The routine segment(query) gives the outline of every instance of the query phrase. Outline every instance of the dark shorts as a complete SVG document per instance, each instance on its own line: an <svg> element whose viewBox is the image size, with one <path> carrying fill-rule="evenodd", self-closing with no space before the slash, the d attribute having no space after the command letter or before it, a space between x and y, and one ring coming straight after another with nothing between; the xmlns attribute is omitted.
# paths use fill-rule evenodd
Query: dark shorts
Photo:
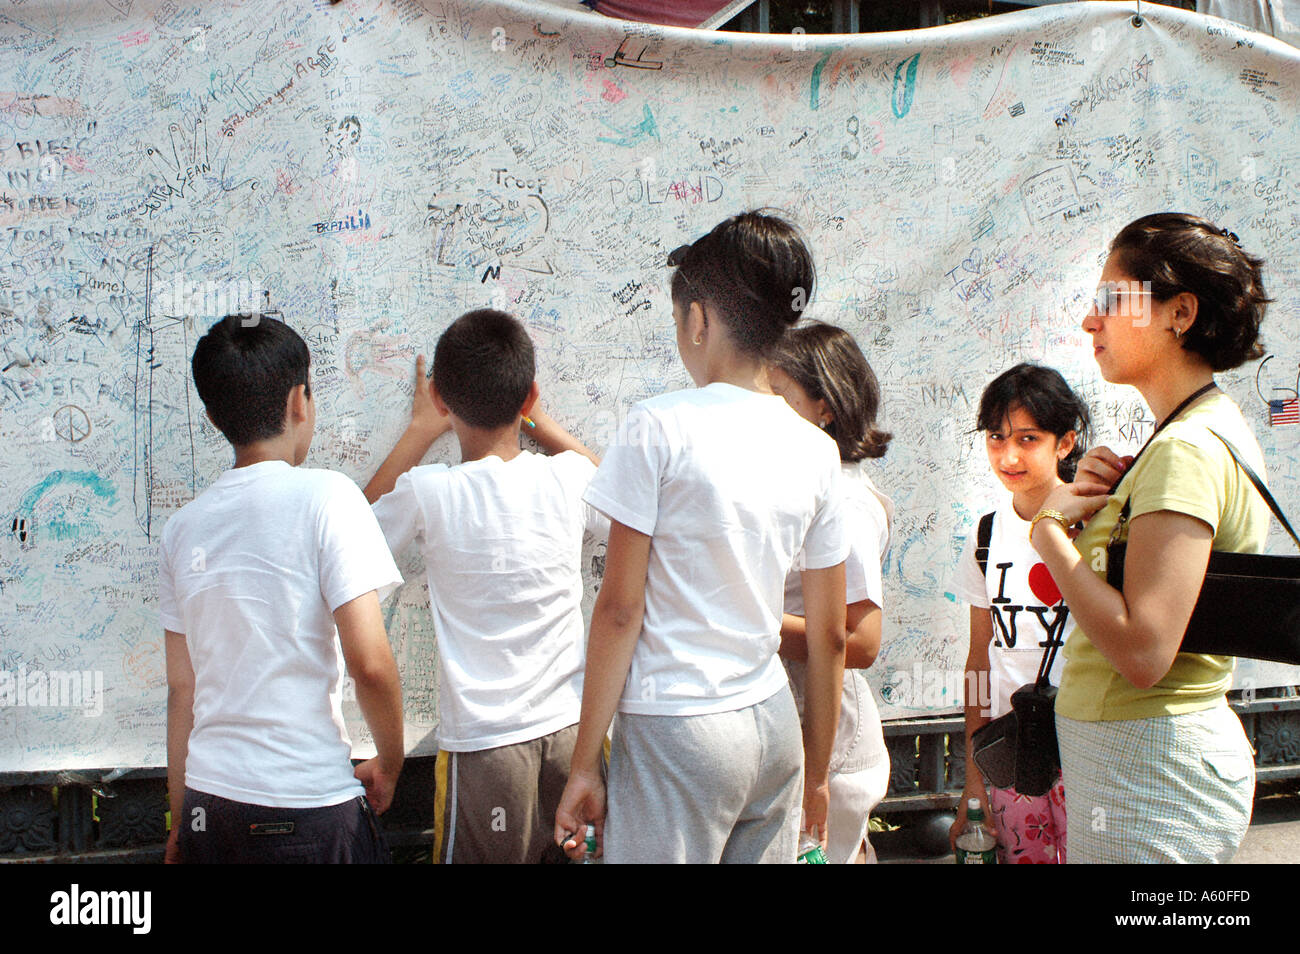
<svg viewBox="0 0 1300 954"><path fill-rule="evenodd" d="M180 826L179 846L182 863L204 864L241 863L254 864L293 863L335 864L340 863L366 864L389 863L392 859L375 815L363 796L332 806L301 809L278 808L242 803L186 788L182 819L172 821Z"/></svg>

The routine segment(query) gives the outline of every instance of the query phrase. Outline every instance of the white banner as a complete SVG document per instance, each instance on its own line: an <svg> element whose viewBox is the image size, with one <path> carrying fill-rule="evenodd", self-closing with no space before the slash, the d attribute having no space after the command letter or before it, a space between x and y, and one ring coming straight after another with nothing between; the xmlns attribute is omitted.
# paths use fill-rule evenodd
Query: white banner
<svg viewBox="0 0 1300 954"><path fill-rule="evenodd" d="M279 310L312 347L319 428L307 465L341 470L364 484L406 424L413 361L463 309L494 303L521 316L538 344L540 388L556 416L598 449L631 403L689 382L677 358L666 293L665 253L739 210L764 205L784 209L809 235L821 279L809 314L852 329L879 374L892 446L872 475L899 505L886 571L885 646L870 674L887 718L957 710L968 613L952 594L951 576L965 535L1001 495L974 430L974 404L989 378L1025 358L1057 366L1093 403L1102 441L1132 449L1152 428L1137 392L1102 383L1080 328L1111 236L1135 216L1164 209L1190 210L1228 227L1268 262L1267 361L1221 377L1258 432L1279 499L1300 519L1300 427L1287 410L1300 389L1299 56L1293 48L1214 19L1148 3L1136 27L1125 4L1068 4L925 31L862 37L746 36L644 27L512 2L257 2L221 7L181 0L31 1L0 12L0 513L0 771L164 763L165 673L156 598L156 549L165 519L230 465L230 449L204 418L187 366L195 340L219 315L252 302ZM436 709L435 649L418 567L406 566L410 582L386 612L402 670L411 744L427 752ZM1244 666L1255 685L1300 682L1295 673ZM451 437L432 456L458 459Z"/></svg>

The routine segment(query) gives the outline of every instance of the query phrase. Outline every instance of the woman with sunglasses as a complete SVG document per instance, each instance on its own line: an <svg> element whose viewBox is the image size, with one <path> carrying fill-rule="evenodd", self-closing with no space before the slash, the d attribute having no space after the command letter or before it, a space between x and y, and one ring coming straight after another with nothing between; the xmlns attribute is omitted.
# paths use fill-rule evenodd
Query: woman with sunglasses
<svg viewBox="0 0 1300 954"><path fill-rule="evenodd" d="M846 641L844 562L849 550L841 513L839 452L834 440L797 414L769 385L764 360L800 316L816 279L812 257L795 228L776 216L751 211L726 220L700 239L670 255L673 314L680 357L697 388L662 395L634 405L586 494L586 501L612 519L605 573L590 625L581 717L570 774L556 818L556 839L573 858L582 855L584 829L591 824L610 862L793 862L802 825L826 844L828 768L838 717ZM807 677L804 735L779 654L785 574L801 567L807 626ZM608 772L608 818L601 764L602 742L617 708Z"/></svg>
<svg viewBox="0 0 1300 954"><path fill-rule="evenodd" d="M1232 234L1192 215L1164 213L1143 217L1124 228L1112 242L1097 299L1083 323L1104 379L1138 388L1158 426L1136 459L1097 447L1080 462L1076 482L1052 491L1033 521L1030 539L1052 573L1076 623L1064 647L1066 661L1056 702L1057 726L1066 795L1070 862L1226 862L1233 856L1250 822L1255 764L1240 722L1225 702L1234 663L1227 657L1179 652L1181 641L1199 594L1211 551L1261 552L1269 523L1269 509L1216 432L1261 476L1265 473L1261 450L1236 405L1215 384L1213 375L1263 356L1257 333L1267 304L1258 259L1244 253ZM1128 540L1122 590L1106 583L1107 543ZM1087 518L1087 526L1074 542L1066 535L1070 525Z"/></svg>

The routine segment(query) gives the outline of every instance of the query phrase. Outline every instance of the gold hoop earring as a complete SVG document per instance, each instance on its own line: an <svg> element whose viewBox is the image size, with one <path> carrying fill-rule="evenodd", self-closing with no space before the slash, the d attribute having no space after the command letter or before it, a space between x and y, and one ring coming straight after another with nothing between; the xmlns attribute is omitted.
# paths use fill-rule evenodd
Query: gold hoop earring
<svg viewBox="0 0 1300 954"><path fill-rule="evenodd" d="M702 345L702 339L698 336L693 339L693 343L697 346Z"/></svg>

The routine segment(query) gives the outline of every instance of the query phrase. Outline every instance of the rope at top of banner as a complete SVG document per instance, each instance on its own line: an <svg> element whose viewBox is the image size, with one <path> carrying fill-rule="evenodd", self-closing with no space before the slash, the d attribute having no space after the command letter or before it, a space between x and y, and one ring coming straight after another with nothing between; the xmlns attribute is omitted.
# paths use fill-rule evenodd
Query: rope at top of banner
<svg viewBox="0 0 1300 954"><path fill-rule="evenodd" d="M1131 22L1134 28L1140 28L1144 23L1141 12L1141 0L1136 0L1136 11L1134 16L1132 17Z"/></svg>

